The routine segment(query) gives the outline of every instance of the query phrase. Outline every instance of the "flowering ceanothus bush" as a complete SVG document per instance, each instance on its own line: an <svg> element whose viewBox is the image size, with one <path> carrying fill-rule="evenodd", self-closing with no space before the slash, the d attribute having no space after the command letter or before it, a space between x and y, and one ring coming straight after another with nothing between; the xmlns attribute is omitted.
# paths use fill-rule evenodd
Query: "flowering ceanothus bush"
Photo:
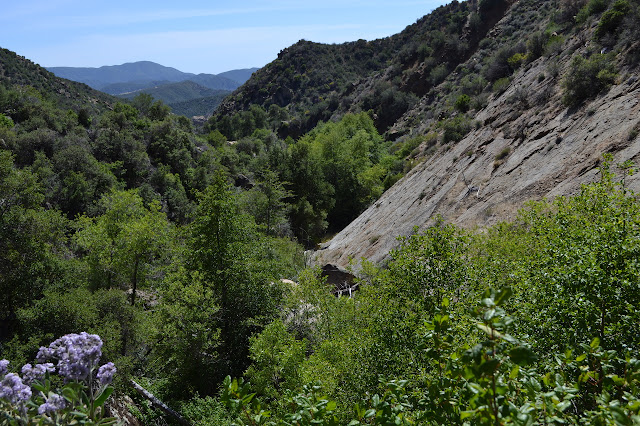
<svg viewBox="0 0 640 426"><path fill-rule="evenodd" d="M37 364L25 364L21 370L22 377L17 374L8 371L9 361L0 359L0 423L14 425L47 424L65 424L78 423L92 425L104 425L116 423L114 418L104 418L103 404L114 390L109 386L117 369L111 361L98 368L95 381L93 376L102 354L101 350L103 343L99 336L83 332L79 334L68 334L56 340L47 347L41 347L36 358ZM53 373L64 378L64 386L54 392L50 378Z"/></svg>

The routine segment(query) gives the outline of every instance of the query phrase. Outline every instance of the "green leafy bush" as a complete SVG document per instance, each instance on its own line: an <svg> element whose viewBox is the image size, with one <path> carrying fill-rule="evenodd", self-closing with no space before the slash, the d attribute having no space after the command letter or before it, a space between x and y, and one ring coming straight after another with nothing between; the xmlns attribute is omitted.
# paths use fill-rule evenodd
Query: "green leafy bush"
<svg viewBox="0 0 640 426"><path fill-rule="evenodd" d="M581 8L576 17L576 22L580 24L584 23L590 16L600 13L606 10L609 4L609 0L589 0L587 4Z"/></svg>
<svg viewBox="0 0 640 426"><path fill-rule="evenodd" d="M615 31L632 8L627 0L616 0L609 10L608 10L602 15L595 32L595 38L601 38L607 34Z"/></svg>
<svg viewBox="0 0 640 426"><path fill-rule="evenodd" d="M11 118L4 115L5 114L0 113L0 128L5 128L10 129L14 127L14 123L12 119Z"/></svg>
<svg viewBox="0 0 640 426"><path fill-rule="evenodd" d="M454 105L457 110L464 113L468 111L470 106L471 100L471 99L468 95L464 94L458 96L456 100Z"/></svg>
<svg viewBox="0 0 640 426"><path fill-rule="evenodd" d="M464 114L460 114L453 118L444 121L440 125L443 130L443 143L445 144L451 142L457 142L463 139L470 130L471 130L472 126L471 120Z"/></svg>
<svg viewBox="0 0 640 426"><path fill-rule="evenodd" d="M504 77L495 81L492 86L492 91L498 95L504 93L509 86L511 82L509 78L508 77Z"/></svg>
<svg viewBox="0 0 640 426"><path fill-rule="evenodd" d="M562 100L564 104L571 107L576 107L589 98L596 95L614 83L617 75L613 61L614 59L612 55L605 55L595 54L588 59L578 56L574 56L562 83L564 91Z"/></svg>

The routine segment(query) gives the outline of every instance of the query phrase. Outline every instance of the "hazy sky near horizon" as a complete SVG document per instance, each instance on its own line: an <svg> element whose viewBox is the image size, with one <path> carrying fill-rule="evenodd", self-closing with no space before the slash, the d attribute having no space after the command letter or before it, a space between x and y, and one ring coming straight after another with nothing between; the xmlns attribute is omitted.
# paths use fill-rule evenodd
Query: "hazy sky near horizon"
<svg viewBox="0 0 640 426"><path fill-rule="evenodd" d="M259 67L275 59L279 51L301 39L325 43L339 43L361 39L371 40L395 34L449 0L397 0L393 2L376 0L279 0L211 1L195 0L182 2L159 0L153 2L130 0L91 1L81 0L23 0L5 3L0 14L0 47L11 50L43 66L95 67L147 60L193 73L218 73L233 69Z"/></svg>

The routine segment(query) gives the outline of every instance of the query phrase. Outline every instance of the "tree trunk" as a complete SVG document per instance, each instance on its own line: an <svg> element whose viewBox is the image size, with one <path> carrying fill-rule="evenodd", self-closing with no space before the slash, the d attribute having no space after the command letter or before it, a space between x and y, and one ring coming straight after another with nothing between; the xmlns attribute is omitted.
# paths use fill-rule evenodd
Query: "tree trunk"
<svg viewBox="0 0 640 426"><path fill-rule="evenodd" d="M139 258L136 258L134 268L132 280L132 287L131 302L131 306L134 306L137 287L137 278L139 263Z"/></svg>

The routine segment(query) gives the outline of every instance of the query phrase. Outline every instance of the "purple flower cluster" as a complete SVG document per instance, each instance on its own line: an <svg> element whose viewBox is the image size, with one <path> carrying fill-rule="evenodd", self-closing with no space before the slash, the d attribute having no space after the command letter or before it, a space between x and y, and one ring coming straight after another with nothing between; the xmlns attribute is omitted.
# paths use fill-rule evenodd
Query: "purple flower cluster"
<svg viewBox="0 0 640 426"><path fill-rule="evenodd" d="M53 363L45 363L43 364L36 364L34 367L30 364L25 364L22 368L22 379L25 384L30 385L36 381L41 381L44 377L47 372L54 372L55 370Z"/></svg>
<svg viewBox="0 0 640 426"><path fill-rule="evenodd" d="M97 377L101 385L107 385L111 383L113 379L113 377L117 370L115 366L112 362L108 362L108 363L101 366L98 371Z"/></svg>
<svg viewBox="0 0 640 426"><path fill-rule="evenodd" d="M101 349L103 343L98 335L90 334L83 332L79 334L68 334L51 343L49 347L41 347L37 356L37 361L42 362L52 359L58 360L57 368L59 374L69 380L82 380L86 379L97 364L102 354Z"/></svg>
<svg viewBox="0 0 640 426"><path fill-rule="evenodd" d="M0 383L0 399L4 399L13 404L26 401L30 399L32 395L30 387L24 384L19 376L14 373L8 373Z"/></svg>
<svg viewBox="0 0 640 426"><path fill-rule="evenodd" d="M67 402L64 397L54 393L52 393L46 399L45 403L39 406L38 411L39 415L51 413L66 408Z"/></svg>
<svg viewBox="0 0 640 426"><path fill-rule="evenodd" d="M67 381L87 379L95 369L102 354L101 350L103 343L99 336L83 332L79 334L68 334L56 340L47 347L41 347L37 356L37 364L26 364L21 368L22 378L18 374L8 372L9 361L0 359L0 399L4 400L17 407L23 415L27 414L28 406L24 403L32 398L31 385L37 381L41 381L47 374L55 371ZM66 408L75 402L55 393L40 391L38 395L44 398L44 402L38 408L38 415L46 415ZM117 368L110 362L98 368L97 379L101 385L105 386L111 383ZM58 362L56 366L51 362L49 360Z"/></svg>
<svg viewBox="0 0 640 426"><path fill-rule="evenodd" d="M8 367L9 361L5 359L1 360L0 361L0 376L4 376L8 371Z"/></svg>

